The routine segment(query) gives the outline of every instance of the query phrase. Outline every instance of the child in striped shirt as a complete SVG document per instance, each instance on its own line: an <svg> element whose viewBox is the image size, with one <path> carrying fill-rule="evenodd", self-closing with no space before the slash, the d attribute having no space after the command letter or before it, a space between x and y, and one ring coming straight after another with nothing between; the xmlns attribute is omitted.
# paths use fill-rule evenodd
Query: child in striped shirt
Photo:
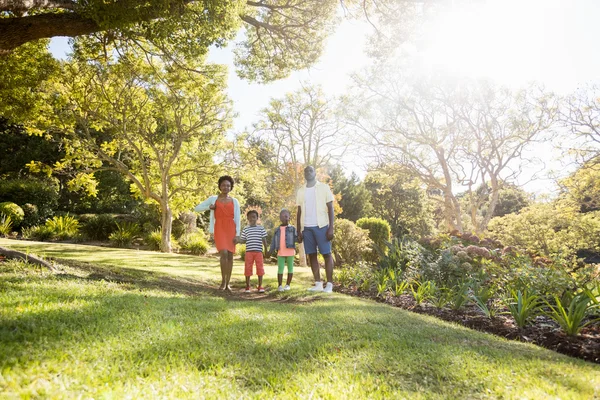
<svg viewBox="0 0 600 400"><path fill-rule="evenodd" d="M264 273L264 266L263 249L266 254L267 248L267 243L266 241L267 233L263 226L257 225L258 217L258 212L254 210L247 211L248 226L243 229L240 238L240 242L246 243L245 263L246 293L250 293L250 278L252 275L254 262L256 265L256 271L258 278L258 292L262 293L265 291L262 284Z"/></svg>

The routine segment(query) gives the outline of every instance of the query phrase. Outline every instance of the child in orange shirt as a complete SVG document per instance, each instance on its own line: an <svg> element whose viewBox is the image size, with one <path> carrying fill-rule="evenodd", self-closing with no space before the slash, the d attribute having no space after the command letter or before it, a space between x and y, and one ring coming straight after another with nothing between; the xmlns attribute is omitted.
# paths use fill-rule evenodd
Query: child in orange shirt
<svg viewBox="0 0 600 400"><path fill-rule="evenodd" d="M280 219L281 225L275 230L270 249L270 254L277 249L278 269L278 291L285 291L290 290L290 286L293 276L293 271L295 251L295 244L297 241L297 232L295 227L289 224L291 214L286 208L280 211ZM285 286L282 286L282 281L283 273L286 263L288 270L287 280Z"/></svg>

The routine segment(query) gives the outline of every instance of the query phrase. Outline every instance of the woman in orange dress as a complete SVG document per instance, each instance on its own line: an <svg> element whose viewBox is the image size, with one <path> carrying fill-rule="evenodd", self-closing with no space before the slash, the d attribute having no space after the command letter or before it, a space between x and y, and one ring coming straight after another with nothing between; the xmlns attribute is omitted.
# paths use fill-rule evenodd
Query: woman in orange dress
<svg viewBox="0 0 600 400"><path fill-rule="evenodd" d="M222 280L219 290L224 290L231 291L229 284L231 277L233 265L233 255L235 251L235 243L240 234L240 211L239 202L234 198L229 196L230 191L233 189L234 181L230 176L222 176L217 183L221 194L210 197L202 203L195 207L195 211L202 211L211 210L209 232L214 235L215 244L217 249L220 254L220 264Z"/></svg>

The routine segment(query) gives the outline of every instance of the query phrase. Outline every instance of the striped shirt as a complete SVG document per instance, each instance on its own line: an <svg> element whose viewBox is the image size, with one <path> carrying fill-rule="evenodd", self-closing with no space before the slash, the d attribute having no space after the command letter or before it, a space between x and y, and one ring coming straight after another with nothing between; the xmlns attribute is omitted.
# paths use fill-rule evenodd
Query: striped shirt
<svg viewBox="0 0 600 400"><path fill-rule="evenodd" d="M263 240L267 235L267 233L263 226L259 225L254 226L248 226L244 228L241 234L241 240L246 243L246 251L249 252L249 251L262 252L263 250Z"/></svg>

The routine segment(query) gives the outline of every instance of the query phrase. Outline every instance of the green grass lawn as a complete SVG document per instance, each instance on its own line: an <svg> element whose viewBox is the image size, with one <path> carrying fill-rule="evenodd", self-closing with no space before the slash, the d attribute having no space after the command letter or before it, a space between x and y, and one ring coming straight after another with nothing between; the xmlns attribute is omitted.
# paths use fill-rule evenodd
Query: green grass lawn
<svg viewBox="0 0 600 400"><path fill-rule="evenodd" d="M322 398L471 398L588 399L600 397L600 367L527 344L513 342L389 306L338 294L309 296L299 287L290 294L273 292L265 297L223 296L217 291L180 292L177 287L161 286L171 274L185 274L187 281L216 282L219 272L214 259L126 250L89 248L85 246L37 244L0 240L0 246L22 249L27 246L36 253L91 262L101 266L95 272L70 266L63 266L61 275L15 262L0 263L0 398ZM98 270L134 279L120 283L99 279ZM241 281L240 266L234 279Z"/></svg>

